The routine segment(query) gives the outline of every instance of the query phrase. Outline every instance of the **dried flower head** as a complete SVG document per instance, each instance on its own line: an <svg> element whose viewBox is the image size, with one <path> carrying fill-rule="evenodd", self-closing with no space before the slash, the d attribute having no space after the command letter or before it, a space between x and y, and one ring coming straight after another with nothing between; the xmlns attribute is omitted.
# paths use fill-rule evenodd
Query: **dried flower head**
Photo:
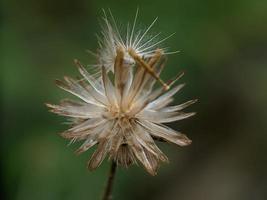
<svg viewBox="0 0 267 200"><path fill-rule="evenodd" d="M183 109L195 102L195 100L188 101L179 105L170 106L169 104L173 101L173 97L185 84L180 84L172 88L174 82L180 78L182 74L178 76L173 80L168 83L163 83L164 87L155 88L154 86L157 81L165 63L164 55L164 51L160 49L153 50L148 57L141 57L132 44L126 49L123 43L119 42L113 47L115 50L115 59L111 66L114 70L108 70L106 66L102 66L101 73L101 79L97 79L90 74L82 65L79 61L75 61L79 71L83 78L76 80L65 76L65 81L56 80L56 84L62 89L78 97L81 101L64 100L58 105L47 104L51 111L60 115L68 117L72 120L72 127L66 131L62 133L62 136L73 141L85 141L77 151L78 154L84 152L96 144L97 148L88 163L88 168L92 170L99 166L106 156L120 165L126 167L134 163L141 163L150 174L155 175L160 162L167 162L168 158L156 145L155 140L165 141L182 146L192 143L185 135L170 128L162 124L185 119L196 113L186 113L182 112ZM131 65L127 64L129 60L133 60ZM117 37L114 32L113 38ZM108 59L103 56L103 60Z"/></svg>

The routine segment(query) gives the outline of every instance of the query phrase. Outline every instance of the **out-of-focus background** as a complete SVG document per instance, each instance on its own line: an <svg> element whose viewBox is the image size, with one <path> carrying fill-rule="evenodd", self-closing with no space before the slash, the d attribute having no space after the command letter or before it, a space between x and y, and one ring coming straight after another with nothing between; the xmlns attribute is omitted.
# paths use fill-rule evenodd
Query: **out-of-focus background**
<svg viewBox="0 0 267 200"><path fill-rule="evenodd" d="M74 76L78 75L72 59L77 58L87 64L94 63L93 58L85 50L94 50L98 47L95 34L100 32L99 20L102 15L102 8L110 8L118 22L125 24L132 21L138 5L140 9L138 28L146 27L157 15L159 19L152 32L161 32L166 35L176 32L165 44L173 50L182 50L178 54L170 55L162 78L166 80L180 71L187 72L180 82L186 82L187 86L176 97L176 102L181 103L186 100L198 98L199 102L187 109L198 113L194 118L171 124L172 127L185 133L193 140L192 145L182 148L171 145L159 145L170 158L170 164L162 165L157 176L151 177L141 168L134 166L128 169L118 169L114 191L114 199L195 200L262 200L267 199L267 72L267 0L227 0L223 1L203 0L125 1L75 0L1 0L1 114L2 118L1 139L1 188L4 199L17 200L77 200L100 200L110 165L106 160L95 172L86 171L86 163L93 151L91 150L78 157L73 152L79 144L67 146L68 142L56 134L66 129L63 118L48 112L43 102L57 102L68 94L55 87L53 80L67 75Z"/></svg>

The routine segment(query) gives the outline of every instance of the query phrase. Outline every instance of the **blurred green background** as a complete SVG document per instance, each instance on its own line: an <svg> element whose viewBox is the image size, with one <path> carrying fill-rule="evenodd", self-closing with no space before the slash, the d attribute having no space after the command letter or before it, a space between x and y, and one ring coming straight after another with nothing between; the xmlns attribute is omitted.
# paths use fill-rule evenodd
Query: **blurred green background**
<svg viewBox="0 0 267 200"><path fill-rule="evenodd" d="M54 85L53 80L67 75L74 76L78 75L73 63L73 58L78 58L84 63L94 63L93 58L86 53L86 49L94 50L98 47L95 34L100 31L99 20L102 14L101 8L110 8L118 21L125 24L133 19L137 6L140 8L139 27L147 26L156 16L160 17L153 31L166 34L177 33L165 43L173 50L182 50L179 54L169 56L168 63L162 78L166 80L182 70L187 73L180 82L186 82L187 86L176 97L177 104L190 99L198 98L199 102L187 109L198 113L194 118L171 124L172 127L185 133L193 140L193 144L185 148L180 148L173 145L159 145L170 158L170 164L163 164L156 177L151 177L141 168L134 166L128 169L118 169L114 191L114 199L133 200L137 199L174 200L260 200L267 199L267 108L267 0L229 0L221 1L207 0L121 1L82 0L78 1L70 0L1 0L1 7L1 110L2 115L1 148L1 187L4 199L17 200L59 200L89 200L100 199L106 180L110 164L106 161L94 172L88 172L85 165L93 150L77 157L73 152L79 144L67 146L68 142L56 134L68 127L62 124L64 119L48 112L43 102L57 102L68 95Z"/></svg>

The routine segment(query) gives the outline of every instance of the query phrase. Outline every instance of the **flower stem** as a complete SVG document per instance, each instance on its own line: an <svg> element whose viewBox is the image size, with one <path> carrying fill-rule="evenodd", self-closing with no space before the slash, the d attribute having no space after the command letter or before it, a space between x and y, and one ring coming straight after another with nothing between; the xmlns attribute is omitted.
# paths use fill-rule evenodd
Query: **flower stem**
<svg viewBox="0 0 267 200"><path fill-rule="evenodd" d="M102 199L103 200L111 200L112 198L112 192L114 180L116 172L117 165L115 161L112 161L111 167L109 172L109 176L107 182L107 184L105 190L104 195Z"/></svg>

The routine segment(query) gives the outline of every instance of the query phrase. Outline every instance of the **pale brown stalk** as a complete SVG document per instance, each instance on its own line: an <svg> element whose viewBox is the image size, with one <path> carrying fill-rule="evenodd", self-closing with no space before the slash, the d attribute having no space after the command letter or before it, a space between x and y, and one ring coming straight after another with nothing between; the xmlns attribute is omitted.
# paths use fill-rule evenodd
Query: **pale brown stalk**
<svg viewBox="0 0 267 200"><path fill-rule="evenodd" d="M168 90L170 88L159 76L150 66L150 65L145 62L134 50L135 49L130 48L129 51L128 50L130 56L139 64L146 69L149 74L150 74L157 80L161 83L165 90Z"/></svg>

